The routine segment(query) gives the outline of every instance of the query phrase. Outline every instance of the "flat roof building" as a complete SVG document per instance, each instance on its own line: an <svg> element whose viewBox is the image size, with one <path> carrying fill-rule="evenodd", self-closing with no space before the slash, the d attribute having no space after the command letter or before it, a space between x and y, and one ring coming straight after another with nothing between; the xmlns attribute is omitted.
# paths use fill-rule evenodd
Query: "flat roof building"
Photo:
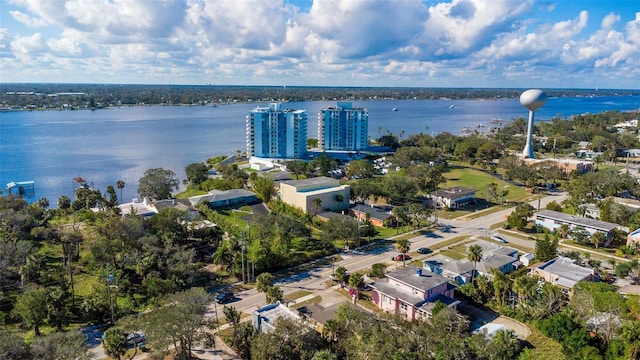
<svg viewBox="0 0 640 360"><path fill-rule="evenodd" d="M366 150L368 145L368 111L364 108L354 108L350 102L338 102L336 107L324 107L318 115L318 144L321 149L326 150L355 151Z"/></svg>
<svg viewBox="0 0 640 360"><path fill-rule="evenodd" d="M622 227L617 224L593 219L550 210L543 209L538 211L535 215L535 223L551 231L553 231L565 224L571 229L582 228L592 235L597 232L603 232L608 238L611 234L612 230Z"/></svg>

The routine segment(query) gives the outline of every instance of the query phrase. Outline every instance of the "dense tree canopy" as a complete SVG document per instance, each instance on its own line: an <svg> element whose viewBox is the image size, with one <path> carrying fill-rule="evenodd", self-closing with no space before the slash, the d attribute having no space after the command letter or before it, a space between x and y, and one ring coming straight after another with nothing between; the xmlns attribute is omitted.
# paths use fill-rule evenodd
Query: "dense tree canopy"
<svg viewBox="0 0 640 360"><path fill-rule="evenodd" d="M174 172L170 170L159 168L155 168L145 171L143 176L139 181L138 193L143 197L147 197L151 199L160 200L170 198L172 191L177 190L179 185L179 182Z"/></svg>

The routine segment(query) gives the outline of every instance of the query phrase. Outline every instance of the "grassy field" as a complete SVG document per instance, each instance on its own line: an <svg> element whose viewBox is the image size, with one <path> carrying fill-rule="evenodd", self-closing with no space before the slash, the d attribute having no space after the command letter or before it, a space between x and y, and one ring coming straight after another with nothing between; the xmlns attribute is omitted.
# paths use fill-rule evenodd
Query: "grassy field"
<svg viewBox="0 0 640 360"><path fill-rule="evenodd" d="M485 193L490 183L495 183L499 186L501 185L501 181L491 175L479 170L467 167L453 166L451 170L443 175L447 180L444 187L448 187L461 186L474 188L478 191L476 197L485 199L486 197ZM530 195L523 188L506 183L504 185L504 189L509 191L504 201L518 201Z"/></svg>

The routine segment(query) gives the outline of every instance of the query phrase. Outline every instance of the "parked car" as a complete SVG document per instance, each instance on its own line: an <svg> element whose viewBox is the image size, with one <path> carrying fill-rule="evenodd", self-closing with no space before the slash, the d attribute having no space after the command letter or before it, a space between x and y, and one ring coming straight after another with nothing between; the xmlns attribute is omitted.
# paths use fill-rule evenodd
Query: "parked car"
<svg viewBox="0 0 640 360"><path fill-rule="evenodd" d="M491 236L491 238L492 240L497 241L503 243L508 243L505 239L499 236L495 235Z"/></svg>
<svg viewBox="0 0 640 360"><path fill-rule="evenodd" d="M432 250L428 248L424 247L422 247L417 250L417 252L420 254L428 254L432 253Z"/></svg>
<svg viewBox="0 0 640 360"><path fill-rule="evenodd" d="M400 254L395 256L394 257L393 255L392 260L397 261L409 260L410 258L410 256L406 254Z"/></svg>
<svg viewBox="0 0 640 360"><path fill-rule="evenodd" d="M234 298L234 294L231 292L222 292L217 295L216 294L215 301L218 303L224 303L229 301L233 299Z"/></svg>

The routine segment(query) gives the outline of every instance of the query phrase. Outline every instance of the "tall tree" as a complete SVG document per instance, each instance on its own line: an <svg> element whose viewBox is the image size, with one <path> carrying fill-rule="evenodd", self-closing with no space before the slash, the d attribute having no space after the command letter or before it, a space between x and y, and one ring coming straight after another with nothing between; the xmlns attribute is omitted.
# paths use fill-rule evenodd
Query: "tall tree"
<svg viewBox="0 0 640 360"><path fill-rule="evenodd" d="M204 316L213 298L202 288L192 288L186 291L173 294L166 297L164 303L156 309L145 314L141 318L147 341L152 343L158 350L165 351L174 345L177 354L175 359L190 359L193 346L209 338L207 330L211 328L211 324Z"/></svg>
<svg viewBox="0 0 640 360"><path fill-rule="evenodd" d="M119 360L124 354L128 350L127 338L122 328L118 327L112 327L105 331L103 338L102 344L106 354L110 356Z"/></svg>
<svg viewBox="0 0 640 360"><path fill-rule="evenodd" d="M268 289L272 286L273 286L274 279L275 279L273 275L267 272L261 274L256 277L256 290L261 293L266 293Z"/></svg>
<svg viewBox="0 0 640 360"><path fill-rule="evenodd" d="M482 258L482 248L478 245L471 245L467 247L467 259L472 262L473 262L472 283L475 283L476 272L477 262L479 262Z"/></svg>
<svg viewBox="0 0 640 360"><path fill-rule="evenodd" d="M235 307L231 306L232 307L223 306L223 313L227 321L231 326L233 330L233 336L232 345L235 346L238 341L238 331L240 323L241 316Z"/></svg>
<svg viewBox="0 0 640 360"><path fill-rule="evenodd" d="M522 345L513 330L498 330L494 335L493 333L487 352L490 360L506 360L515 359L520 351L522 350Z"/></svg>
<svg viewBox="0 0 640 360"><path fill-rule="evenodd" d="M398 251L402 253L403 267L407 266L406 265L406 253L409 251L410 247L410 243L408 239L400 239L396 241L396 247Z"/></svg>
<svg viewBox="0 0 640 360"><path fill-rule="evenodd" d="M535 240L535 256L538 261L544 262L548 261L557 257L558 240L554 236L553 240L547 232L542 239L539 238Z"/></svg>
<svg viewBox="0 0 640 360"><path fill-rule="evenodd" d="M172 191L178 190L179 182L175 174L173 171L161 168L155 168L145 171L143 176L139 181L138 193L142 196L157 200L167 199L171 197Z"/></svg>
<svg viewBox="0 0 640 360"><path fill-rule="evenodd" d="M193 163L188 165L185 169L185 173L189 182L193 185L199 185L207 179L207 173L209 169L207 167L204 163Z"/></svg>
<svg viewBox="0 0 640 360"><path fill-rule="evenodd" d="M597 251L599 247L600 246L606 243L606 235L602 232L598 231L592 235L590 239L591 242L595 247Z"/></svg>
<svg viewBox="0 0 640 360"><path fill-rule="evenodd" d="M278 302L282 302L284 298L283 290L279 287L274 285L275 286L271 286L267 289L265 299L268 304L272 304Z"/></svg>
<svg viewBox="0 0 640 360"><path fill-rule="evenodd" d="M93 359L93 354L91 354L87 345L85 336L78 330L63 332L55 332L35 339L31 345L32 358L46 360L60 360L64 359L85 360Z"/></svg>
<svg viewBox="0 0 640 360"><path fill-rule="evenodd" d="M17 296L13 312L24 321L26 325L33 328L36 336L40 336L41 334L40 328L45 322L48 316L47 303L47 294L45 288L37 287L25 291L25 292Z"/></svg>
<svg viewBox="0 0 640 360"><path fill-rule="evenodd" d="M275 196L277 192L275 187L275 183L273 179L261 176L252 181L252 188L256 193L258 197L264 202L267 203Z"/></svg>
<svg viewBox="0 0 640 360"><path fill-rule="evenodd" d="M318 214L320 212L321 208L322 201L321 199L316 197L312 199L312 205L314 210L314 214Z"/></svg>
<svg viewBox="0 0 640 360"><path fill-rule="evenodd" d="M120 191L120 201L123 201L123 189L125 186L125 182L122 180L117 180L116 182L116 186Z"/></svg>

